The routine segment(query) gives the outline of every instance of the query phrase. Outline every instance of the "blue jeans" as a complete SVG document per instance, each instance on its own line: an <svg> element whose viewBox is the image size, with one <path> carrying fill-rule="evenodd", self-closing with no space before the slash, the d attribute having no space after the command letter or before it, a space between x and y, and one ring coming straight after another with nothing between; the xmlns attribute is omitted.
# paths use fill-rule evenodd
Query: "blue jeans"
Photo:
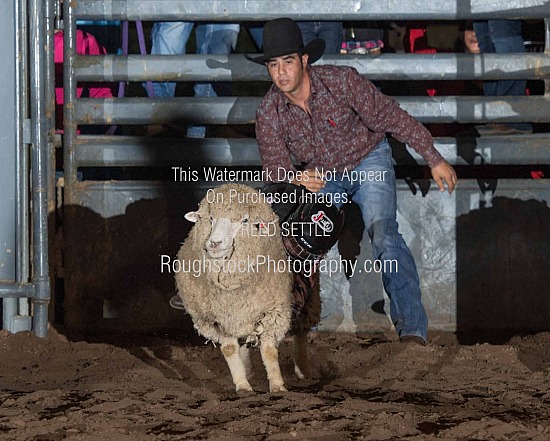
<svg viewBox="0 0 550 441"><path fill-rule="evenodd" d="M263 48L263 30L264 24L263 22L260 22L256 23L252 23L247 26L250 35L252 39L256 45L259 51L262 52Z"/></svg>
<svg viewBox="0 0 550 441"><path fill-rule="evenodd" d="M207 54L224 55L232 53L236 47L240 26L239 24L227 24L201 24L197 26L195 32L197 43L197 54ZM205 97L218 96L211 83L198 83L194 85L195 96Z"/></svg>
<svg viewBox="0 0 550 441"><path fill-rule="evenodd" d="M487 21L475 21L473 24L474 29L481 53L521 53L525 52L524 42L522 34L522 22L518 20L489 20ZM497 81L483 81L484 96L522 96L526 95L527 80L499 80ZM506 124L512 128L523 130L532 130L532 125L529 123L512 123Z"/></svg>
<svg viewBox="0 0 550 441"><path fill-rule="evenodd" d="M350 177L339 174L327 182L321 193L347 193L360 208L365 227L371 241L375 259L383 261L397 261L397 270L382 274L383 284L390 300L390 317L399 336L412 335L421 337L427 342L427 333L428 319L422 302L417 271L413 256L398 230L398 224L396 220L396 183L390 145L385 138L362 161L354 170L366 174L370 171L374 174L379 173L386 179L378 181L368 181L361 184L356 180L352 181Z"/></svg>
<svg viewBox="0 0 550 441"><path fill-rule="evenodd" d="M487 21L475 21L473 24L474 29L481 53L521 53L525 52L524 41L522 35L522 23L518 20L489 20ZM484 81L484 94L487 96L521 96L526 95L526 80L499 80L497 81Z"/></svg>
<svg viewBox="0 0 550 441"><path fill-rule="evenodd" d="M152 44L151 55L182 55L186 53L186 47L194 22L155 22L152 28L151 35ZM197 54L230 54L236 46L239 29L239 24L201 24L196 27ZM156 97L175 97L176 82L153 82L153 90ZM199 83L194 86L195 95L202 97L217 96L211 84L205 83Z"/></svg>
<svg viewBox="0 0 550 441"><path fill-rule="evenodd" d="M186 53L186 45L194 25L192 22L157 22L153 24L151 32L152 47L151 52L152 55L181 55ZM175 97L176 82L153 82L153 91L156 97Z"/></svg>
<svg viewBox="0 0 550 441"><path fill-rule="evenodd" d="M186 45L194 25L194 22L157 22L153 25L151 33L152 45L151 54L158 55L181 55L186 53ZM197 46L197 54L230 54L235 48L240 27L238 24L217 23L219 24L199 24L195 31ZM156 97L175 97L176 82L152 82L153 92ZM196 83L194 87L195 97L211 97L218 96L211 83ZM206 133L206 126L188 125L187 136L194 138L204 138Z"/></svg>
<svg viewBox="0 0 550 441"><path fill-rule="evenodd" d="M301 30L304 44L305 45L316 38L320 38L324 40L326 45L324 54L339 54L341 49L343 34L343 23L339 21L335 22L323 21L308 21L306 22L297 22L297 24Z"/></svg>

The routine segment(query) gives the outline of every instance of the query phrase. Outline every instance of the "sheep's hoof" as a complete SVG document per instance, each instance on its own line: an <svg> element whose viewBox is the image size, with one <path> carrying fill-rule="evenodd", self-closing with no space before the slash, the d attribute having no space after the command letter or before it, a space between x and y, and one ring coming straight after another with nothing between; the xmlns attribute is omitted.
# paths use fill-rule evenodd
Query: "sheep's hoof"
<svg viewBox="0 0 550 441"><path fill-rule="evenodd" d="M287 392L287 390L284 386L283 384L273 384L271 385L270 386L270 393L276 393L283 392Z"/></svg>
<svg viewBox="0 0 550 441"><path fill-rule="evenodd" d="M240 391L253 392L253 390L251 386L248 382L244 382L236 385L236 391L238 392Z"/></svg>

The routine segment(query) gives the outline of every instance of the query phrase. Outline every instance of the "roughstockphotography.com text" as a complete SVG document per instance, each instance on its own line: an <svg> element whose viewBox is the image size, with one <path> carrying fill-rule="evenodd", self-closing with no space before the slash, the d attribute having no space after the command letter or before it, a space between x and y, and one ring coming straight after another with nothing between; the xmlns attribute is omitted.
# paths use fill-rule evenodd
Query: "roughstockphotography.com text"
<svg viewBox="0 0 550 441"><path fill-rule="evenodd" d="M220 273L256 273L265 271L274 273L291 271L304 274L307 278L317 272L330 275L344 272L351 275L365 273L398 273L398 260L373 260L367 259L361 262L343 259L340 255L338 259L313 261L293 259L289 256L285 259L275 259L269 256L259 255L251 256L241 259L210 259L204 255L201 259L176 259L164 254L160 256L160 273L174 273L185 272L197 277L209 272Z"/></svg>

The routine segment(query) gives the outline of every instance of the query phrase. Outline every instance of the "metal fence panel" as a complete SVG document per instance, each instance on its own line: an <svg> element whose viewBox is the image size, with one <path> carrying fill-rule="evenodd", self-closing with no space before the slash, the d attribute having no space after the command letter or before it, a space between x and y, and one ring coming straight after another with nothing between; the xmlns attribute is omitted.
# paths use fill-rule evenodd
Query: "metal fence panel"
<svg viewBox="0 0 550 441"><path fill-rule="evenodd" d="M81 124L130 124L171 123L232 124L254 124L256 111L261 101L262 97L221 97L211 98L185 97L175 98L78 99L75 104L75 120ZM550 122L550 98L546 96L517 96L495 97L461 96L436 96L434 97L395 97L403 109L420 121L426 123L442 123L457 122L464 123L487 122Z"/></svg>
<svg viewBox="0 0 550 441"><path fill-rule="evenodd" d="M16 62L16 22L17 16L14 2L1 2L0 7L0 33L3 43L0 47L0 55L5 61L0 68L0 74L4 80L0 86L0 100L5 106L5 115L0 121L0 188L0 205L2 209L0 213L0 279L5 283L16 282L16 258L18 250L16 243L17 194L16 189L17 123L18 111L17 89L13 86L16 82L16 74L18 66ZM13 298L5 298L3 302L3 328L12 330L15 326L14 322L18 311L17 300Z"/></svg>
<svg viewBox="0 0 550 441"><path fill-rule="evenodd" d="M371 80L399 81L424 80L480 80L515 79L542 80L550 77L550 55L542 53L508 54L395 54L388 53L379 55L324 55L315 65L340 65L351 66ZM247 62L241 54L223 55L199 55L189 54L184 56L136 55L77 56L75 60L75 77L79 81L271 81L264 66Z"/></svg>
<svg viewBox="0 0 550 441"><path fill-rule="evenodd" d="M0 123L0 200L2 207L0 222L0 280L0 298L3 298L3 328L15 332L32 329L40 337L45 337L47 332L50 285L49 277L47 232L48 226L48 168L50 147L48 133L52 128L53 116L53 54L49 48L53 46L53 5L49 0L2 2L0 6L1 23L0 32L5 43L1 47L4 62L1 69L4 81L0 87L0 97L4 106L5 114ZM32 302L32 322L29 305L29 298ZM6 260L5 252L11 256Z"/></svg>
<svg viewBox="0 0 550 441"><path fill-rule="evenodd" d="M222 138L190 139L137 137L131 136L95 136L89 135L79 137L74 154L74 162L79 167L180 167L187 166L191 167L216 166L224 167L257 166L261 165L256 139L246 138L226 139ZM484 163L496 165L525 164L550 164L550 148L547 134L522 135L521 140L516 136L477 137L469 136L454 138L435 138L435 147L440 151L459 152L444 158L454 165L472 165ZM411 148L410 152L417 164L424 165L424 160Z"/></svg>
<svg viewBox="0 0 550 441"><path fill-rule="evenodd" d="M76 16L86 19L135 20L175 20L200 21L206 19L216 21L261 21L285 16L302 20L428 20L432 19L447 20L462 20L476 18L537 18L550 16L550 4L544 0L454 0L395 0L375 2L368 0L327 0L305 1L283 0L249 0L245 1L223 0L212 2L188 0L80 0L76 5Z"/></svg>
<svg viewBox="0 0 550 441"><path fill-rule="evenodd" d="M167 57L137 56L80 57L75 55L75 18L128 20L261 21L286 15L299 20L456 20L482 18L538 18L550 16L550 2L539 0L479 0L450 2L398 0L386 2L338 0L303 1L262 0L201 2L176 0L125 1L121 0L82 0L76 3L65 2L65 149L64 179L65 185L67 324L82 329L153 328L172 323L173 314L166 301L173 289L173 274L161 274L159 254L174 254L189 228L181 214L195 206L212 182L79 181L77 171L80 166L180 166L203 165L259 166L254 140L232 140L176 141L167 139L83 137L76 132L78 124L150 124L154 123L253 124L260 97L178 98L171 99L135 98L99 100L76 99L76 81L142 81L146 80L205 81L268 81L263 67L244 62L241 55ZM480 280L488 270L486 264L470 265L475 259L502 260L503 253L512 260L511 249L501 248L505 238L525 237L538 246L547 247L548 182L544 181L463 180L454 195L441 195L429 181L400 183L398 189L399 209L398 216L402 231L418 263L424 296L432 328L450 330L471 328L477 321L488 328L510 324L527 329L549 326L528 316L529 307L548 315L549 303L543 287L548 285L546 269L532 260L539 256L522 255L521 260L536 269L527 305L517 305L520 313L511 317L508 310L493 307L502 294L515 308L514 293L506 292L498 285L503 279L519 290L523 286L507 268L500 268L489 293L476 291L473 281ZM462 53L432 56L389 55L361 57L324 57L320 63L352 64L371 79L408 81L430 79L435 80L517 78L546 80L549 74L547 54L469 56ZM488 97L398 97L403 108L423 122L550 122L550 110L547 96L486 98ZM387 302L378 276L355 277L346 294L337 286L323 292L325 329L341 329L344 322L361 330L388 328ZM516 139L437 140L440 151L454 164L525 164L548 160L547 135ZM499 232L487 257L484 246L474 242L478 230L490 238L491 228ZM537 224L534 232L513 224L515 218L525 221L535 209ZM481 318L475 309L481 295L491 300ZM368 241L363 240L360 259L369 253ZM412 152L412 164L423 164ZM412 68L401 69L403 62Z"/></svg>

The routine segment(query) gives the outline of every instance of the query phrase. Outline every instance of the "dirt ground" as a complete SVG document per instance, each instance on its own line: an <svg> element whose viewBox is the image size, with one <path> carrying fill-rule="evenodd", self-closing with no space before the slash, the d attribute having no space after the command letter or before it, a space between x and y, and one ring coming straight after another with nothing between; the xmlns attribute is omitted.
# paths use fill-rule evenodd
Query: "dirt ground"
<svg viewBox="0 0 550 441"><path fill-rule="evenodd" d="M10 334L0 330L0 439L46 441L69 440L131 441L150 440L389 440L513 440L546 441L550 439L550 333L513 337L504 344L463 344L454 334L432 333L427 347L397 343L393 334L350 334L315 333L310 336L313 375L311 379L300 382L293 373L290 339L283 341L280 352L281 365L289 393L269 394L259 354L255 351L253 358L257 374L250 382L257 392L253 394L236 394L228 370L219 349L203 342L200 338L168 335L142 336L114 336L85 341L71 341L52 330L48 339L39 339L30 333Z"/></svg>

